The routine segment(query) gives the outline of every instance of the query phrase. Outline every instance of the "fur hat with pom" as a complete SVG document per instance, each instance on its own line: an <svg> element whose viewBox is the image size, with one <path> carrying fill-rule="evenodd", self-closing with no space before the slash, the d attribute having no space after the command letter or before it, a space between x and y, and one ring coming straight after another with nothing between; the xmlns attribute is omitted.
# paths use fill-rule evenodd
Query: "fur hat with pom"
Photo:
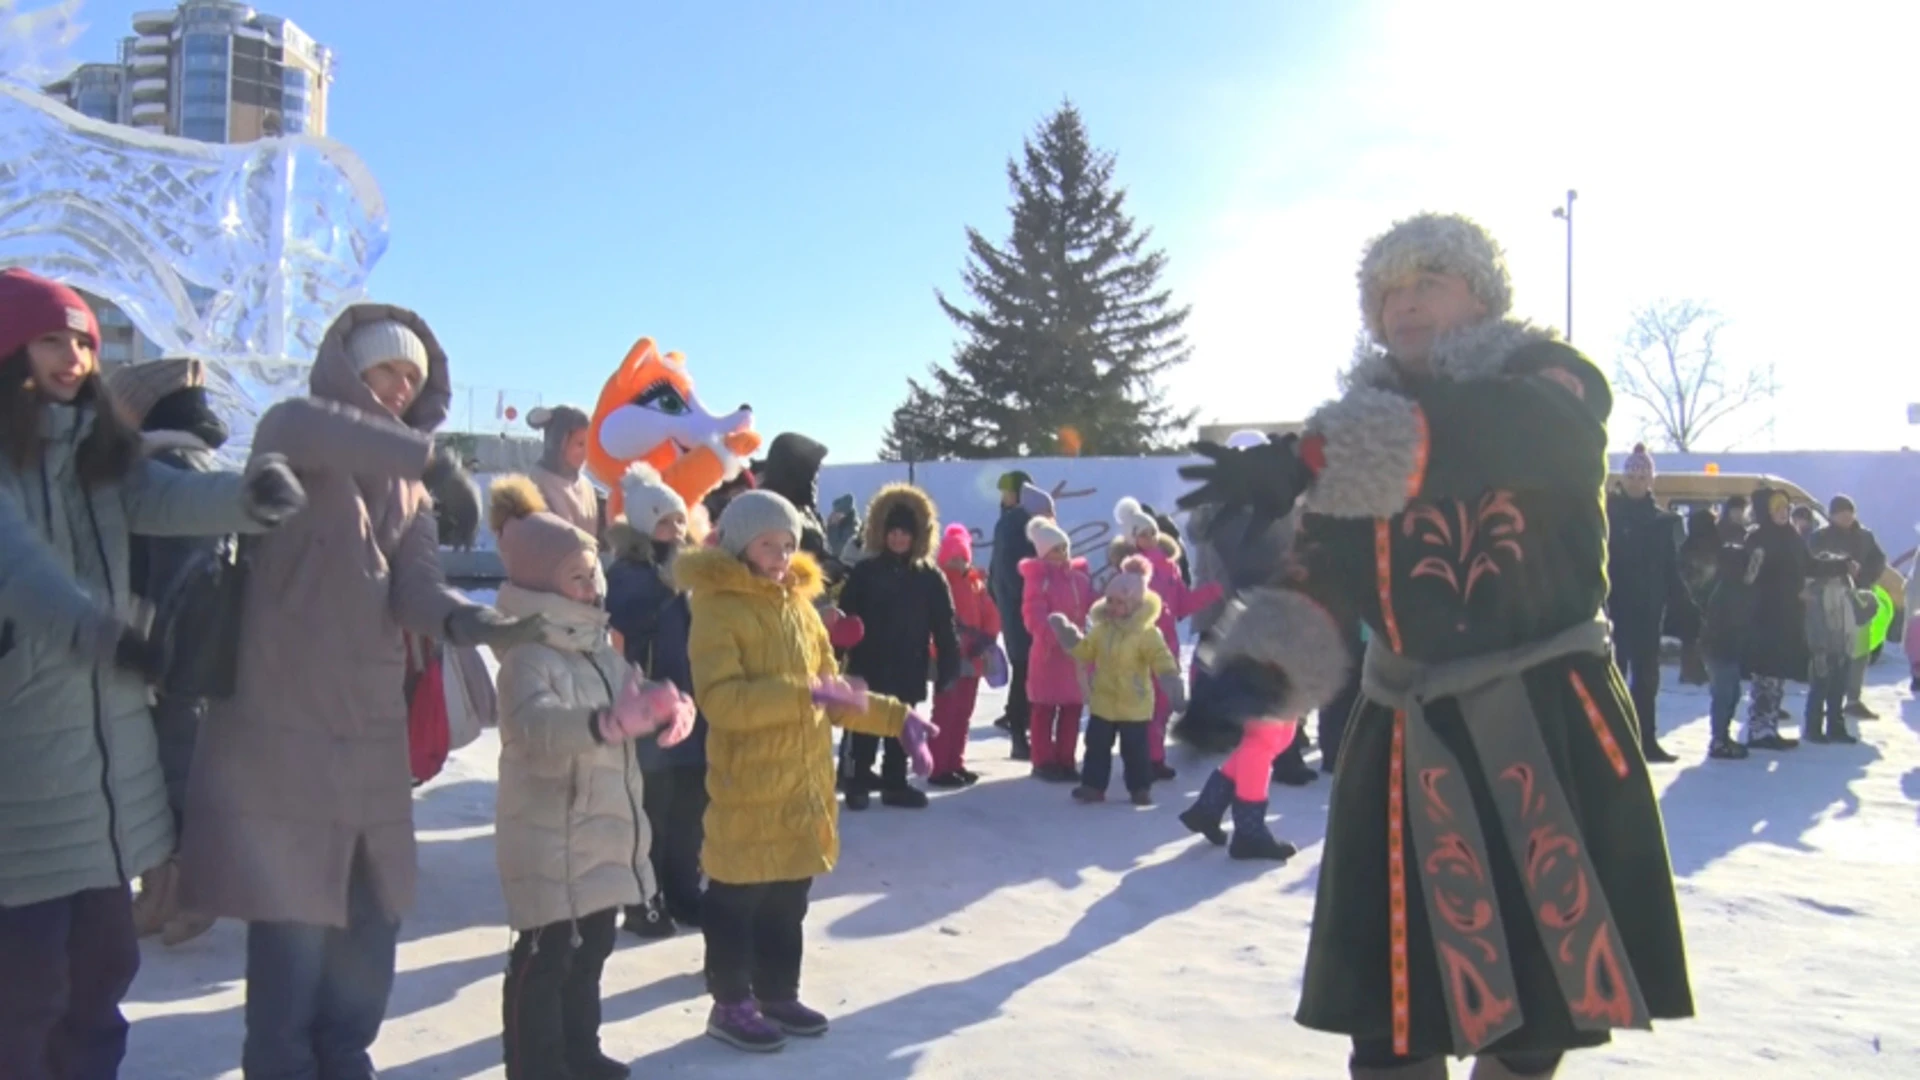
<svg viewBox="0 0 1920 1080"><path fill-rule="evenodd" d="M970 530L966 526L956 523L946 527L941 539L938 552L938 561L942 566L957 559L971 564L973 557L973 543Z"/></svg>
<svg viewBox="0 0 1920 1080"><path fill-rule="evenodd" d="M1108 580L1105 589L1106 596L1132 604L1137 604L1143 601L1149 585L1152 571L1151 565L1143 556L1133 555L1123 560L1117 573Z"/></svg>
<svg viewBox="0 0 1920 1080"><path fill-rule="evenodd" d="M1143 508L1138 500L1131 497L1123 497L1117 503L1115 509L1115 519L1120 528L1122 536L1131 539L1143 532L1159 533L1159 526L1157 520Z"/></svg>
<svg viewBox="0 0 1920 1080"><path fill-rule="evenodd" d="M496 537L497 546L510 583L531 592L556 593L560 591L560 570L567 561L584 551L598 567L598 542L591 536L549 511L533 480L521 475L509 475L496 480L490 488L488 512L490 525Z"/></svg>
<svg viewBox="0 0 1920 1080"><path fill-rule="evenodd" d="M624 507L624 514L630 526L640 533L651 536L660 520L674 513L686 514L687 507L683 498L672 488L665 484L658 471L643 461L631 464L620 481Z"/></svg>
<svg viewBox="0 0 1920 1080"><path fill-rule="evenodd" d="M1071 539L1064 529L1050 518L1036 516L1030 519L1026 527L1027 538L1035 547L1037 554L1044 556L1050 551L1057 548L1065 549L1071 554Z"/></svg>
<svg viewBox="0 0 1920 1080"><path fill-rule="evenodd" d="M1626 476L1651 479L1655 476L1655 461L1643 443L1637 443L1625 460L1623 472Z"/></svg>

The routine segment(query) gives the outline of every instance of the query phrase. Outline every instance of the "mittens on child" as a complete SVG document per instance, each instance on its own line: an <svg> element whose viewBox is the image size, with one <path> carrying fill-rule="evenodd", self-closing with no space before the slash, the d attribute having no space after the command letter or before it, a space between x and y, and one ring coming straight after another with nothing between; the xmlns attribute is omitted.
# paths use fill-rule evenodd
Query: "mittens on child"
<svg viewBox="0 0 1920 1080"><path fill-rule="evenodd" d="M815 678L812 689L812 699L815 704L864 714L868 708L868 688L864 680L835 677Z"/></svg>
<svg viewBox="0 0 1920 1080"><path fill-rule="evenodd" d="M1187 697L1184 681L1177 672L1160 677L1159 686L1167 701L1171 712L1182 712L1187 706Z"/></svg>
<svg viewBox="0 0 1920 1080"><path fill-rule="evenodd" d="M908 755L914 775L924 778L930 775L934 764L930 744L931 737L938 734L939 729L916 711L909 711L905 719L900 737L902 744Z"/></svg>
<svg viewBox="0 0 1920 1080"><path fill-rule="evenodd" d="M674 708L670 721L659 731L656 741L663 748L671 748L686 740L693 732L699 711L690 696L681 694Z"/></svg>
<svg viewBox="0 0 1920 1080"><path fill-rule="evenodd" d="M1063 647L1070 650L1078 645L1086 635L1064 614L1056 612L1048 616L1048 625Z"/></svg>
<svg viewBox="0 0 1920 1080"><path fill-rule="evenodd" d="M829 636L832 647L837 650L844 650L854 648L864 639L864 623L861 617L841 614L829 623Z"/></svg>
<svg viewBox="0 0 1920 1080"><path fill-rule="evenodd" d="M649 734L674 721L685 696L670 684L662 682L647 682L635 672L630 674L613 706L599 713L596 722L601 741L608 743L621 742Z"/></svg>

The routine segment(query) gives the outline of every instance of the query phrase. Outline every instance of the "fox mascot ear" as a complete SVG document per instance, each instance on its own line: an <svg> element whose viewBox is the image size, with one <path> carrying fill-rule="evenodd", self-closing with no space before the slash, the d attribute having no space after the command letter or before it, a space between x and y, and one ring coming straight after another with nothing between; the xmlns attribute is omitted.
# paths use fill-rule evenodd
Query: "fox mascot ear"
<svg viewBox="0 0 1920 1080"><path fill-rule="evenodd" d="M698 504L710 491L739 472L747 457L761 446L760 436L752 430L752 411L747 405L724 417L711 414L698 400L682 354L660 352L651 337L639 338L604 385L590 423L588 471L609 491L609 514L618 514L624 509L619 480L634 461L648 462L690 507Z"/></svg>

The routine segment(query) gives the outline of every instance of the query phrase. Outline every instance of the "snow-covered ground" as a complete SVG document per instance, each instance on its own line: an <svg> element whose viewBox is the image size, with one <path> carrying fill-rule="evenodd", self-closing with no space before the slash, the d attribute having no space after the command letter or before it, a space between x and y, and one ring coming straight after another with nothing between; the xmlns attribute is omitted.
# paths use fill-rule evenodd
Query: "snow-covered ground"
<svg viewBox="0 0 1920 1080"><path fill-rule="evenodd" d="M1285 868L1238 864L1184 832L1175 819L1209 764L1186 759L1156 808L1071 805L1064 788L1028 781L988 722L1002 703L984 697L971 760L986 779L917 813L879 808L843 816L844 856L838 871L815 884L804 995L834 1017L833 1033L768 1059L749 1058L701 1036L706 1008L697 935L646 945L625 936L605 975L607 1051L634 1062L635 1077L1019 1077L1344 1077L1345 1042L1292 1024L1324 828L1327 783L1272 792L1276 831L1303 848ZM1684 762L1657 768L1683 907L1699 1015L1570 1059L1561 1077L1920 1077L1920 940L1909 921L1920 860L1920 701L1909 700L1903 664L1891 657L1875 669L1869 701L1884 717L1857 725L1865 742L1728 763L1705 761L1705 693L1670 684L1660 703L1666 743ZM418 798L422 897L401 944L398 982L376 1055L384 1080L499 1077L499 986L507 946L490 839L495 743L490 736L462 752ZM127 1008L135 1024L125 1076L142 1079L235 1077L242 1030L242 928L228 923L174 951L151 944Z"/></svg>

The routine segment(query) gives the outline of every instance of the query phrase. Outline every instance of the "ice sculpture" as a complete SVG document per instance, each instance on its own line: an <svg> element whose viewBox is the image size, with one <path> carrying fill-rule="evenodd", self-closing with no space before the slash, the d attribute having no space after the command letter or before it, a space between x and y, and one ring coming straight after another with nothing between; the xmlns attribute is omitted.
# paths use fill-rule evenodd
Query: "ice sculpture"
<svg viewBox="0 0 1920 1080"><path fill-rule="evenodd" d="M228 146L162 136L81 116L17 80L18 69L0 68L0 220L0 266L24 266L111 300L167 354L200 356L210 362L216 398L234 428L233 453L249 444L253 417L270 402L305 390L308 366L332 317L363 294L365 280L387 245L385 201L364 163L347 147L322 138L299 135Z"/></svg>

